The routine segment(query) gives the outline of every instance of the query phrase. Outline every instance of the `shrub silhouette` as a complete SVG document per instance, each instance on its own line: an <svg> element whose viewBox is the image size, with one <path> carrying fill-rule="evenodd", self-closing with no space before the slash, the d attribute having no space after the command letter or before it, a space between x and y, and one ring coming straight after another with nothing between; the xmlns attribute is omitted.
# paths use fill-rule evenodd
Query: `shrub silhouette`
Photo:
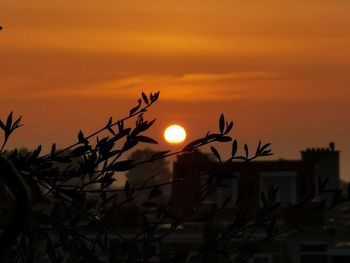
<svg viewBox="0 0 350 263"><path fill-rule="evenodd" d="M172 175L169 167L169 163L164 158L160 159L150 162L148 162L157 152L149 148L135 150L128 158L137 162L147 162L142 165L135 166L134 168L130 170L126 173L126 177L129 183L132 187L139 188L143 188L148 186L164 184L163 188L155 190L152 194L156 199L159 195L159 201L166 201L170 194L170 184ZM141 202L146 201L151 193L152 189L146 189L143 191L139 191L135 197L135 201Z"/></svg>
<svg viewBox="0 0 350 263"><path fill-rule="evenodd" d="M34 262L45 260L55 263L62 262L176 262L195 261L203 254L213 257L213 253L226 255L235 254L238 260L244 260L251 255L262 242L277 235L287 229L279 229L274 212L278 206L274 199L273 194L265 201L257 219L247 218L242 210L232 219L232 223L218 232L209 229L209 241L193 251L189 250L166 254L159 254L156 249L157 243L167 236L172 234L188 217L177 217L172 213L170 203L160 203L154 201L165 187L177 182L165 180L132 181L132 174L153 162L163 162L168 157L193 151L203 146L217 142L230 144L232 154L227 160L223 160L218 150L212 145L211 150L218 163L218 167L197 176L210 176L201 193L200 200L207 198L221 186L221 174L226 173L233 173L256 158L271 155L270 144L259 144L251 157L247 145L243 147L243 155L238 154L238 143L229 136L234 123L226 121L223 113L219 119L218 132L208 133L202 138L196 139L178 151L147 152L146 158L137 158L137 151L128 158L123 158L139 144L157 144L155 140L144 135L156 120L146 120L145 116L148 109L158 100L159 92L146 96L145 92L125 117L115 121L110 117L105 126L87 136L81 130L77 136L77 143L59 150L54 143L49 153L43 155L41 146L26 154L21 154L19 150L5 151L6 144L15 130L22 126L21 117L14 119L13 112L9 114L6 121L0 121L0 127L3 132L3 143L0 150L0 187L1 209L0 262ZM235 247L228 248L224 245L246 229L250 234L242 238L241 244ZM265 239L258 241L251 240L251 232L258 227L265 227L267 235ZM112 186L120 173L126 172L129 179L122 190ZM135 203L136 194L147 191L147 195L142 203ZM338 194L333 206L343 200ZM125 124L135 119L135 125L130 127ZM159 229L165 224L171 226L165 231ZM215 244L215 251L211 253L209 244ZM238 160L238 165L231 165Z"/></svg>

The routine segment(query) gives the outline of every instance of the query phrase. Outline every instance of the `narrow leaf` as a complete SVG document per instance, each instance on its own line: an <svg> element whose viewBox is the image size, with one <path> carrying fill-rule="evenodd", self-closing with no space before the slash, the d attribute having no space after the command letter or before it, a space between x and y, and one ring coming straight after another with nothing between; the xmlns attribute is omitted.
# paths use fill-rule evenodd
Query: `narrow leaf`
<svg viewBox="0 0 350 263"><path fill-rule="evenodd" d="M116 135L114 131L111 127L109 127L107 128L110 133L115 136Z"/></svg>
<svg viewBox="0 0 350 263"><path fill-rule="evenodd" d="M227 134L232 130L233 126L233 122L231 121L228 125L227 123L227 127L225 133L226 134Z"/></svg>
<svg viewBox="0 0 350 263"><path fill-rule="evenodd" d="M6 123L6 129L10 130L12 126L13 112L11 112L8 116Z"/></svg>
<svg viewBox="0 0 350 263"><path fill-rule="evenodd" d="M87 144L86 143L88 142L86 138L84 136L83 132L80 130L78 134L78 139L79 143Z"/></svg>
<svg viewBox="0 0 350 263"><path fill-rule="evenodd" d="M206 143L208 139L206 138L200 138L202 139L198 139L193 141L186 145L183 149L185 151L189 151L193 149L193 148L202 144Z"/></svg>
<svg viewBox="0 0 350 263"><path fill-rule="evenodd" d="M107 128L111 127L112 123L112 117L110 117L105 127L106 128Z"/></svg>
<svg viewBox="0 0 350 263"><path fill-rule="evenodd" d="M16 129L22 126L24 126L19 122L21 122L22 116L20 116L14 123L12 127L12 129Z"/></svg>
<svg viewBox="0 0 350 263"><path fill-rule="evenodd" d="M261 147L261 140L259 140L259 143L256 150L256 155L255 153L256 157L259 153L260 155L261 149L260 151Z"/></svg>
<svg viewBox="0 0 350 263"><path fill-rule="evenodd" d="M147 95L143 92L142 93L142 97L143 101L147 104L149 103Z"/></svg>
<svg viewBox="0 0 350 263"><path fill-rule="evenodd" d="M156 92L154 98L155 96L155 100L157 100L159 98L160 92Z"/></svg>
<svg viewBox="0 0 350 263"><path fill-rule="evenodd" d="M263 145L260 150L261 152L268 148L271 144L272 143L266 143L268 144Z"/></svg>
<svg viewBox="0 0 350 263"><path fill-rule="evenodd" d="M221 158L219 153L215 147L211 146L211 150L212 152L218 160L220 162L221 162Z"/></svg>
<svg viewBox="0 0 350 263"><path fill-rule="evenodd" d="M31 156L31 157L35 159L36 158L38 157L42 149L42 147L40 144L33 152Z"/></svg>
<svg viewBox="0 0 350 263"><path fill-rule="evenodd" d="M234 140L232 144L231 158L232 157L234 157L236 155L238 147L238 143L237 140Z"/></svg>
<svg viewBox="0 0 350 263"><path fill-rule="evenodd" d="M129 113L130 116L137 112L139 109L141 105L141 101L142 102L140 98L138 101L138 105L132 108Z"/></svg>
<svg viewBox="0 0 350 263"><path fill-rule="evenodd" d="M5 131L6 127L4 123L0 120L0 128Z"/></svg>
<svg viewBox="0 0 350 263"><path fill-rule="evenodd" d="M232 141L232 138L229 136L224 136L217 138L217 141L220 142L227 142Z"/></svg>
<svg viewBox="0 0 350 263"><path fill-rule="evenodd" d="M56 151L56 145L57 144L53 143L51 149L50 155L53 156L55 155Z"/></svg>
<svg viewBox="0 0 350 263"><path fill-rule="evenodd" d="M110 141L115 142L119 140L125 136L129 135L129 134L131 130L131 128L126 128L128 129L125 129L121 131L112 138L111 137Z"/></svg>
<svg viewBox="0 0 350 263"><path fill-rule="evenodd" d="M247 144L244 145L245 156L248 160L249 154L248 148Z"/></svg>
<svg viewBox="0 0 350 263"><path fill-rule="evenodd" d="M222 113L219 119L219 128L221 135L224 131L225 125L225 119L223 114Z"/></svg>
<svg viewBox="0 0 350 263"><path fill-rule="evenodd" d="M159 143L155 140L149 137L145 136L137 136L136 139L137 139L141 142L148 143L157 144Z"/></svg>

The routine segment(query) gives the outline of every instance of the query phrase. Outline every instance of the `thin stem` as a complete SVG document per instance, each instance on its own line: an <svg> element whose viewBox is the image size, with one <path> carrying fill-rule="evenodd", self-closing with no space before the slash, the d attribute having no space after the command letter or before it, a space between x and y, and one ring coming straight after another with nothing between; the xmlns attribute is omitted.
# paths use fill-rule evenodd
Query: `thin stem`
<svg viewBox="0 0 350 263"><path fill-rule="evenodd" d="M133 118L134 117L139 115L147 111L148 108L153 105L156 101L155 99L154 101L152 101L144 107L140 109L134 113L130 114L129 115L102 128L92 133L86 137L84 138L87 139L87 140L97 135L102 132L111 128L117 125L120 123ZM75 143L60 150L55 153L57 155L62 153L80 144L80 142L76 142L78 143Z"/></svg>

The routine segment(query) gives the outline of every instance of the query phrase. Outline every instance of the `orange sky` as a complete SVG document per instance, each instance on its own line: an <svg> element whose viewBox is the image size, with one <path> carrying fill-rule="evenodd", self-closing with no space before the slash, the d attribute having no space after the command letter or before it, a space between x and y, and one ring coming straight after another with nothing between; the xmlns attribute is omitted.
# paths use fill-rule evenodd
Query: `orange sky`
<svg viewBox="0 0 350 263"><path fill-rule="evenodd" d="M161 91L161 100L151 113L159 121L150 134L159 138L163 127L168 123L177 121L187 126L191 138L205 134L207 130L217 127L217 119L222 111L237 124L234 132L239 141L253 143L261 138L272 143L276 157L297 158L302 148L327 146L329 141L335 141L342 154L342 177L350 181L350 30L350 0L305 0L301 1L279 0L264 1L256 0L193 0L189 1L161 0L99 0L74 1L68 0L1 0L0 5L0 23L4 28L0 35L0 112L3 119L11 109L24 117L25 126L17 133L12 146L25 145L29 147L55 141L62 145L75 141L77 131L81 128L87 132L102 125L110 115L121 116L134 104L141 91Z"/></svg>

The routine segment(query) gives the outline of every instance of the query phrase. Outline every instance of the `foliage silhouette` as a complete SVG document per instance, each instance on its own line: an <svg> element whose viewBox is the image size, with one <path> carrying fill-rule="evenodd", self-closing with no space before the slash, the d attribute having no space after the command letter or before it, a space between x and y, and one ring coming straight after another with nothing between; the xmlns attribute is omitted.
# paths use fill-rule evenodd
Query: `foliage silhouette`
<svg viewBox="0 0 350 263"><path fill-rule="evenodd" d="M146 189L142 192L140 191L135 198L142 202L148 199L152 199L156 198L165 201L170 194L170 182L172 176L169 167L168 161L163 158L148 162L137 166L127 172L126 175L128 182L132 187L139 188L144 188L148 186L163 184L165 185L161 189L159 188ZM160 153L150 149L149 147L145 149L140 149L133 152L128 158L137 162L142 162L147 161L155 157L159 156ZM166 184L169 184L167 187ZM153 141L147 140L151 142Z"/></svg>
<svg viewBox="0 0 350 263"><path fill-rule="evenodd" d="M140 144L155 144L155 140L146 136L145 132L151 127L155 120L144 120L147 110L159 99L159 92L148 94L142 93L141 98L126 116L116 121L109 117L105 126L89 135L79 132L76 143L59 150L54 143L49 153L43 155L41 145L28 154L22 154L16 149L10 152L4 150L9 139L15 130L21 126L21 117L14 120L12 111L5 122L0 122L4 137L0 152L0 194L9 201L1 204L0 262L35 262L45 259L52 263L65 262L185 262L196 261L203 255L210 254L208 244L215 244L215 254L226 255L238 255L237 260L246 260L262 242L290 229L281 229L276 219L286 211L277 211L279 205L275 200L276 189L271 189L268 197L263 196L263 205L256 218L248 217L244 210L239 210L228 225L215 231L208 229L208 242L193 250L179 251L175 253L163 254L156 250L157 243L174 232L182 224L192 217L192 213L181 217L175 216L171 211L172 202L158 203L153 200L163 188L178 182L175 181L150 181L146 183L132 182L131 178L132 172L146 167L156 161L163 162L168 157L193 151L209 144L218 142L231 144L231 156L224 160L214 145L210 149L218 161L217 167L196 175L208 177L207 184L202 187L198 203L210 197L222 184L223 175L231 175L244 167L257 158L271 155L270 144L259 143L254 155L250 156L247 144L243 148L244 155L238 155L238 142L229 136L234 123L226 121L223 114L219 117L218 133L210 133L189 143L181 150L150 153L147 158L138 159L135 154L128 158L123 157ZM121 172L127 172L129 179L123 189L113 188L113 183ZM252 240L253 233L259 227L266 228L266 238L259 240ZM138 192L149 190L148 199L138 205L134 202ZM243 242L234 247L228 247L224 244L239 236ZM331 207L348 199L336 192ZM318 214L330 208L323 206L317 209ZM161 228L164 224L171 226L165 230ZM128 125L132 119L135 125Z"/></svg>

